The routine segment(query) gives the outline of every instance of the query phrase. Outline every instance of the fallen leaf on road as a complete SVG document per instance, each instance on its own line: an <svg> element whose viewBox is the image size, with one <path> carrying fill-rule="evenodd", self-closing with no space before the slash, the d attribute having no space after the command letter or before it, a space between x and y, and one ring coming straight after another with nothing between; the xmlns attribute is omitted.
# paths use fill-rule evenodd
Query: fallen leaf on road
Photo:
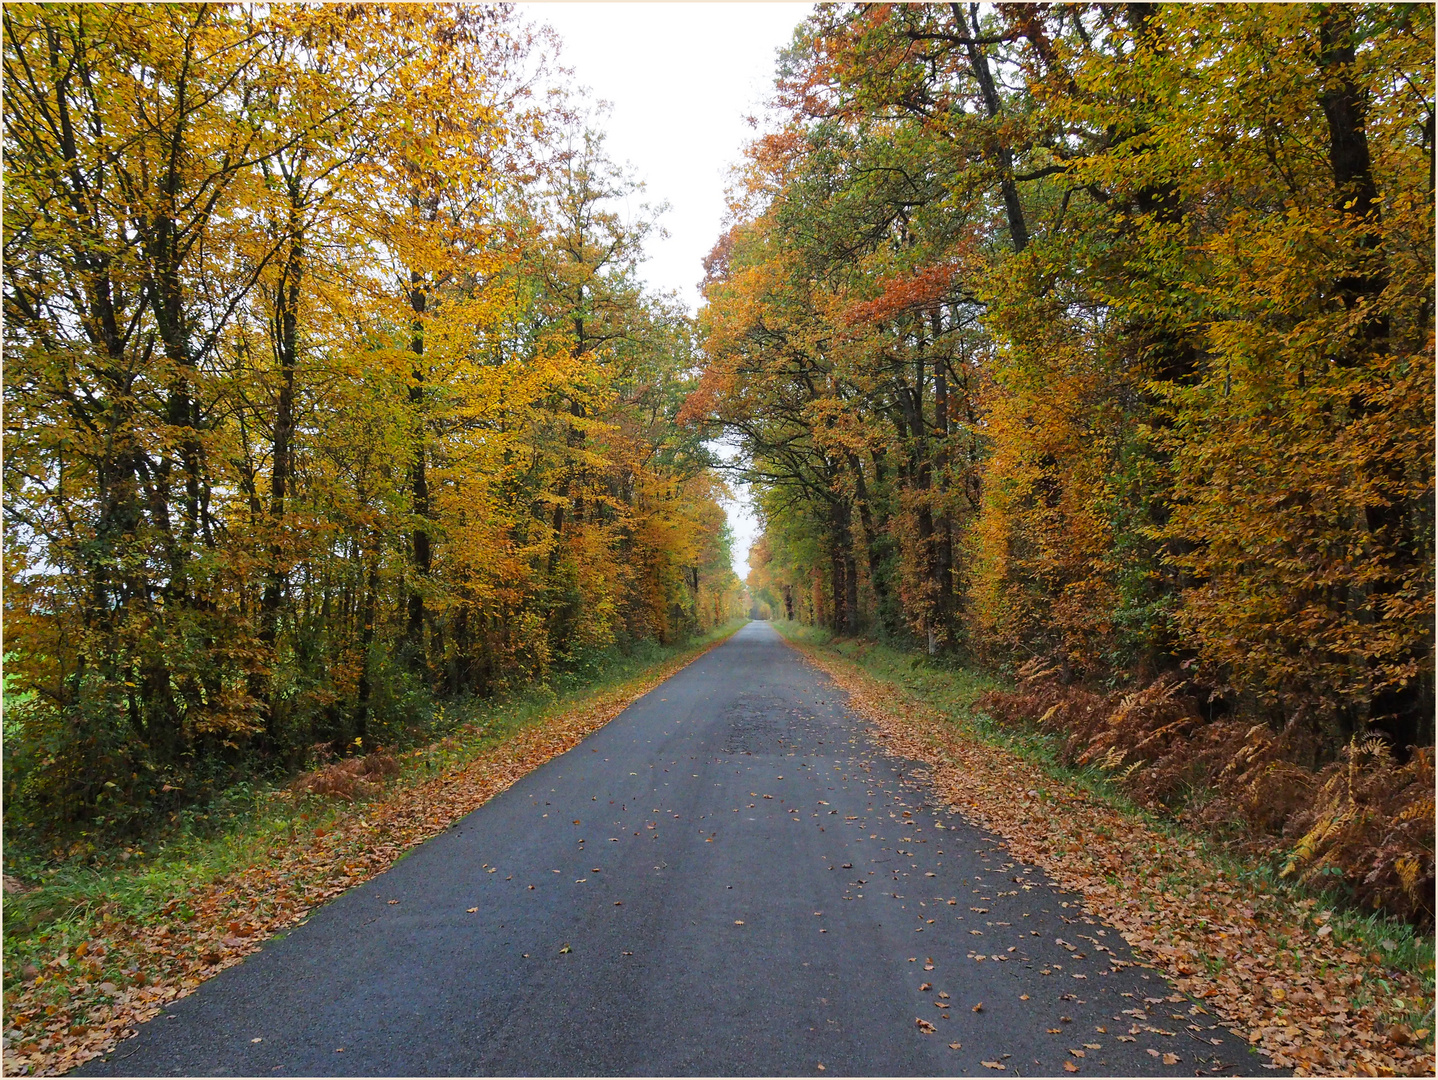
<svg viewBox="0 0 1438 1080"><path fill-rule="evenodd" d="M570 945L566 943L559 950L559 954L564 954L571 953L572 949Z"/></svg>
<svg viewBox="0 0 1438 1080"><path fill-rule="evenodd" d="M473 907L466 909L467 913L476 913L479 909L476 907Z"/></svg>
<svg viewBox="0 0 1438 1080"><path fill-rule="evenodd" d="M1084 1050L1069 1048L1068 1053L1076 1058L1083 1058L1086 1056Z"/></svg>
<svg viewBox="0 0 1438 1080"><path fill-rule="evenodd" d="M1066 1061L1062 1064L1065 1071L1072 1073L1076 1073L1079 1071L1078 1066L1071 1062Z"/></svg>
<svg viewBox="0 0 1438 1080"><path fill-rule="evenodd" d="M956 1042L948 1044L950 1049L956 1050L961 1049L961 1043Z"/></svg>
<svg viewBox="0 0 1438 1080"><path fill-rule="evenodd" d="M1260 882L1230 880L1199 848L1163 842L1148 823L1131 819L1087 797L1070 799L1062 789L1038 797L1036 789L1056 782L1040 766L967 734L962 723L893 685L875 679L848 661L800 644L799 648L849 693L851 707L873 723L899 753L932 765L935 793L976 824L1003 835L1011 858L1038 863L1062 885L1082 891L1087 912L1116 924L1125 939L1184 993L1202 1000L1209 1011L1237 1024L1248 1042L1272 1056L1272 1064L1300 1075L1433 1075L1433 1045L1389 1036L1389 1029L1405 1021L1398 1011L1432 1015L1432 982L1393 968L1377 951L1364 958L1311 909L1315 902L1275 892ZM1369 1004L1355 1003L1353 989L1381 978L1392 987ZM1062 798L1065 814L1053 814L1053 800Z"/></svg>
<svg viewBox="0 0 1438 1080"><path fill-rule="evenodd" d="M937 1031L936 1027L931 1023L921 1018L916 1018L915 1021L917 1027L925 1034L931 1034Z"/></svg>
<svg viewBox="0 0 1438 1080"><path fill-rule="evenodd" d="M1006 1067L999 1062L985 1060L980 1062L984 1067L1001 1071L1004 1071Z"/></svg>
<svg viewBox="0 0 1438 1080"><path fill-rule="evenodd" d="M1177 1064L1180 1060L1179 1056L1173 1053L1165 1053L1162 1057L1163 1064L1168 1065L1172 1065Z"/></svg>
<svg viewBox="0 0 1438 1080"><path fill-rule="evenodd" d="M745 925L744 920L735 920L733 925L740 926Z"/></svg>

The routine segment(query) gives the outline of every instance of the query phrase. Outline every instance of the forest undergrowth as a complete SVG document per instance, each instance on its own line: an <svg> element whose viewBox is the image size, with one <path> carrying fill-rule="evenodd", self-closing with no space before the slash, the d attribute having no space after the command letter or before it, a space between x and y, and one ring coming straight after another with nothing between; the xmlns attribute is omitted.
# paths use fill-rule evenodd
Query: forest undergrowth
<svg viewBox="0 0 1438 1080"><path fill-rule="evenodd" d="M733 621L683 646L649 648L614 660L587 684L564 691L534 687L501 701L477 702L457 716L435 716L449 733L432 743L392 754L380 751L324 765L287 784L234 797L230 817L203 830L182 827L157 842L152 853L130 856L123 848L99 865L92 859L52 867L40 886L14 893L7 878L4 909L4 1074L56 1076L104 1052L163 1007L261 946L266 939L304 921L316 906L386 870L412 847L436 835L549 759L568 750L661 682L744 625Z"/></svg>
<svg viewBox="0 0 1438 1080"><path fill-rule="evenodd" d="M1134 689L1103 692L1063 683L1056 664L1028 663L1020 668L1017 688L987 692L976 706L1002 725L1037 728L1053 736L1059 757L1070 766L1090 766L1140 804L1225 837L1232 846L1268 863L1279 858L1279 876L1330 891L1348 906L1378 911L1431 932L1434 916L1434 747L1416 746L1401 763L1388 743L1377 735L1354 735L1336 759L1316 768L1317 742L1306 727L1293 723L1276 732L1267 725L1236 717L1205 718L1202 697L1185 679L1167 674Z"/></svg>
<svg viewBox="0 0 1438 1080"><path fill-rule="evenodd" d="M1063 739L1036 722L994 718L991 702L1014 699L1005 680L988 672L924 658L875 642L836 638L827 630L776 621L786 638L837 682L892 749L928 764L937 793L972 821L1003 836L1015 855L1041 867L1062 885L1082 893L1091 911L1118 927L1140 956L1172 980L1178 989L1210 1005L1277 1065L1301 1075L1431 1075L1433 1071L1434 942L1410 924L1361 911L1321 879L1299 882L1282 877L1283 858L1198 826L1201 819L1139 803L1111 771L1069 755Z"/></svg>

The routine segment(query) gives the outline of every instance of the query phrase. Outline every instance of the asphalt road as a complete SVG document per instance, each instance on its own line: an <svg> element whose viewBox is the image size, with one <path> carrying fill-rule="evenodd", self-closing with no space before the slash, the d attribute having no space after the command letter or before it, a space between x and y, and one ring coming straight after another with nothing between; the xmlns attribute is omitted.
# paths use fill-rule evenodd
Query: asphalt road
<svg viewBox="0 0 1438 1080"><path fill-rule="evenodd" d="M1261 1062L1240 1040L1134 960L1121 938L1035 868L1011 860L998 840L934 803L915 766L878 748L830 681L803 662L766 623L754 623L643 698L567 754L548 763L381 875L314 912L307 922L211 980L81 1073L88 1075L934 1075L1006 1073L1016 1075L1125 1075L1262 1074Z"/></svg>

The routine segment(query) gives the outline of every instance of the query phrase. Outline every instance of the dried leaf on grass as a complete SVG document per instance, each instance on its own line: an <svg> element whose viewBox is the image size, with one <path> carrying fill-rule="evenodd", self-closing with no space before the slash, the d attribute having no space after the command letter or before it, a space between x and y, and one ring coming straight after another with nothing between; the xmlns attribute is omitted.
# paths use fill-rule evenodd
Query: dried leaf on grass
<svg viewBox="0 0 1438 1080"><path fill-rule="evenodd" d="M356 797L367 798L378 793L385 778L400 773L399 762L390 755L376 752L360 757L355 757L331 764L300 776L291 785L291 790L304 793L338 798L352 802Z"/></svg>

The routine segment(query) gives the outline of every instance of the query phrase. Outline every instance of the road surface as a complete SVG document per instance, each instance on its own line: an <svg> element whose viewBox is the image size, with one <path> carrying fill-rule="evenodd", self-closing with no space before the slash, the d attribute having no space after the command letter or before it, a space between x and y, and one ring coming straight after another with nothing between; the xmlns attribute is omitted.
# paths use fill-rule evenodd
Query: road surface
<svg viewBox="0 0 1438 1080"><path fill-rule="evenodd" d="M1086 913L1079 899L1007 855L1001 843L933 802L916 763L894 758L874 744L835 686L788 647L769 625L755 622L654 690L573 750L540 768L378 877L317 910L306 922L174 1004L110 1054L80 1070L86 1075L997 1075L1127 1075L1262 1074L1260 1061L1244 1043L1152 972L1135 964L1119 933Z"/></svg>

